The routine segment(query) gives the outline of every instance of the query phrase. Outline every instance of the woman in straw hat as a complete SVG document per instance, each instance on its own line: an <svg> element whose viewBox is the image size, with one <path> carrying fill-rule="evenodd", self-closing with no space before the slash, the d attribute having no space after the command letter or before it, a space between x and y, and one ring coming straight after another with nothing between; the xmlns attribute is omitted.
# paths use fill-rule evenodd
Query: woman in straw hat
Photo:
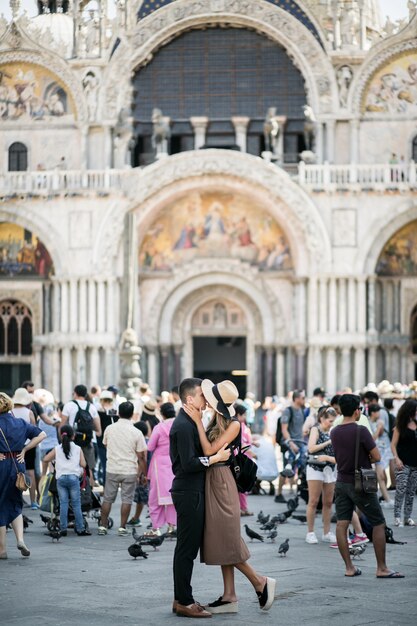
<svg viewBox="0 0 417 626"><path fill-rule="evenodd" d="M252 584L258 596L261 609L268 610L273 603L276 580L260 575L247 563L250 555L248 549L241 536L239 497L237 487L228 462L211 465L206 472L205 495L205 521L203 545L201 551L201 560L208 565L221 565L224 585L223 595L216 601L204 607L211 613L237 613L238 605L234 581L234 567L242 572ZM202 423L202 411L188 405L183 408L197 425L199 437L204 454L209 456L218 452L225 444L234 445L239 441L240 424L235 415L234 403L238 397L238 391L233 382L227 380L216 384L206 378L201 385L204 396L210 408L215 412L206 432Z"/></svg>
<svg viewBox="0 0 417 626"><path fill-rule="evenodd" d="M30 552L24 543L23 532L23 519L22 515L23 499L21 491L16 487L17 472L25 472L25 456L28 451L35 448L46 435L37 427L21 419L16 419L12 414L13 403L10 397L4 393L0 393L0 559L7 559L6 546L6 525L11 524L17 540L17 547L23 556L29 556Z"/></svg>
<svg viewBox="0 0 417 626"><path fill-rule="evenodd" d="M35 426L37 425L33 411L29 407L32 403L33 399L32 395L28 392L26 388L21 387L16 390L12 399L13 405L13 417L22 419L27 423ZM29 476L30 482L30 487L29 491L31 503L31 509L36 510L40 508L36 500L36 478L35 473L36 451L36 447L32 447L27 453L25 457L26 474Z"/></svg>

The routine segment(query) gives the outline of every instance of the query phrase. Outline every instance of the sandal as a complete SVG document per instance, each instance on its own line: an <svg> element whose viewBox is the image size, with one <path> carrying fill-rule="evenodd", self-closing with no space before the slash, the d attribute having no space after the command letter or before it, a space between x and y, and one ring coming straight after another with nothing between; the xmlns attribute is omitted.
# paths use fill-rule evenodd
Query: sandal
<svg viewBox="0 0 417 626"><path fill-rule="evenodd" d="M345 577L353 577L360 576L362 574L362 570L361 572L360 568L356 567L355 569L355 573L351 575L345 574Z"/></svg>
<svg viewBox="0 0 417 626"><path fill-rule="evenodd" d="M391 571L388 575L377 575L376 577L379 579L400 579L405 578L405 576L399 572L395 571Z"/></svg>

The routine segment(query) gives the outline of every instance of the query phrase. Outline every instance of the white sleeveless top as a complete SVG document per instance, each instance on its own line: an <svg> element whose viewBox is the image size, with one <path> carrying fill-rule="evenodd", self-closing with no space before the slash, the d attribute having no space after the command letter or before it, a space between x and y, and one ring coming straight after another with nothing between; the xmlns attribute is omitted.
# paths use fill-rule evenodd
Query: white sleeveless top
<svg viewBox="0 0 417 626"><path fill-rule="evenodd" d="M57 479L64 475L75 475L78 477L82 475L83 470L80 464L80 456L81 448L72 442L70 444L71 450L69 459L66 458L61 445L55 446L56 472L56 479Z"/></svg>

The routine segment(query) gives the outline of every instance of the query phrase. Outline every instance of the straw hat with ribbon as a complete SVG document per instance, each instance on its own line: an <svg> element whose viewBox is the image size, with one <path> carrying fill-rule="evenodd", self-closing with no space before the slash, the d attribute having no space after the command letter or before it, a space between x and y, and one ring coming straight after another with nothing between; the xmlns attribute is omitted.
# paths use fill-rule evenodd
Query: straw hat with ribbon
<svg viewBox="0 0 417 626"><path fill-rule="evenodd" d="M233 406L239 396L238 390L232 381L227 380L214 384L210 379L204 379L201 384L202 390L205 398L210 405L220 414L227 419L229 419L235 415L235 410Z"/></svg>
<svg viewBox="0 0 417 626"><path fill-rule="evenodd" d="M24 388L17 388L12 399L14 405L18 405L25 406L29 405L32 401L32 397L30 393Z"/></svg>

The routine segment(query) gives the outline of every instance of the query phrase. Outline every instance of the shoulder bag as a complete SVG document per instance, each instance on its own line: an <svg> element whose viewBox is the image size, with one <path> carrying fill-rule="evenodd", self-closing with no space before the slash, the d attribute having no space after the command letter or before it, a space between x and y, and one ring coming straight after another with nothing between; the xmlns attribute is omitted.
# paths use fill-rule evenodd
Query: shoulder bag
<svg viewBox="0 0 417 626"><path fill-rule="evenodd" d="M355 459L355 492L371 494L378 492L378 482L376 472L374 469L366 469L358 467L359 457L360 433L360 426L357 425L356 434Z"/></svg>
<svg viewBox="0 0 417 626"><path fill-rule="evenodd" d="M16 488L23 492L30 488L30 483L27 479L24 473L19 471L15 458L10 448L8 441L5 436L3 431L0 427L0 431L6 443L8 449L12 458L16 469L17 475L15 484Z"/></svg>
<svg viewBox="0 0 417 626"><path fill-rule="evenodd" d="M231 470L236 482L237 486L239 492L244 493L251 491L256 482L257 468L257 464L249 457L245 453L251 446L241 447L241 430L240 428L237 444L231 447L230 466Z"/></svg>

